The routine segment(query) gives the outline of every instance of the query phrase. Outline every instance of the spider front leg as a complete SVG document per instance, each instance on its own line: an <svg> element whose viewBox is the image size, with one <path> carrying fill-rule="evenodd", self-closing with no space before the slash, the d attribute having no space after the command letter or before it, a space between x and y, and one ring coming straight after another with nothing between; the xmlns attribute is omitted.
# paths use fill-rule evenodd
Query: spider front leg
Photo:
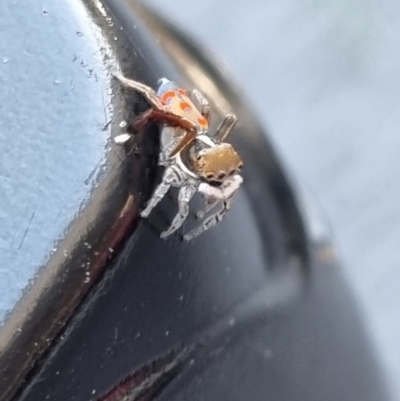
<svg viewBox="0 0 400 401"><path fill-rule="evenodd" d="M199 186L198 190L206 200L206 205L204 209L196 213L196 218L201 219L207 214L218 204L224 199L224 195L220 188L216 188L206 183L202 182Z"/></svg>
<svg viewBox="0 0 400 401"><path fill-rule="evenodd" d="M201 226L193 230L184 236L184 240L188 241L196 237L222 220L230 208L234 196L240 187L243 181L242 177L237 174L228 179L218 188L212 186L206 183L200 183L198 190L206 200L207 204L206 208L202 211L197 213L197 217L202 218L219 203L222 203L223 207L220 211L209 217L203 222Z"/></svg>
<svg viewBox="0 0 400 401"><path fill-rule="evenodd" d="M176 173L172 168L168 168L165 172L163 176L162 182L159 184L150 200L149 200L145 209L140 213L141 217L146 218L154 208L164 197L172 185L179 185L179 179Z"/></svg>
<svg viewBox="0 0 400 401"><path fill-rule="evenodd" d="M201 226L189 232L188 234L184 235L184 240L189 241L198 236L218 223L223 219L229 210L232 202L232 198L222 201L223 206L221 210L216 213L208 218L203 222Z"/></svg>
<svg viewBox="0 0 400 401"><path fill-rule="evenodd" d="M179 210L172 223L170 227L159 235L162 239L170 235L180 228L186 219L189 213L189 203L192 198L197 191L197 185L193 184L194 183L189 183L181 188L179 192L178 198L179 206Z"/></svg>

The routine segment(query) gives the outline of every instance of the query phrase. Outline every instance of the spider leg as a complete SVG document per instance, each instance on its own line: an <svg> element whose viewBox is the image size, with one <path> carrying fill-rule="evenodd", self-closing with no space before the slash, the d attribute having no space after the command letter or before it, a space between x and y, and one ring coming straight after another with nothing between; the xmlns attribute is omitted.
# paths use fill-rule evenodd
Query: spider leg
<svg viewBox="0 0 400 401"><path fill-rule="evenodd" d="M201 219L213 209L217 205L222 201L232 196L233 195L225 196L224 191L220 188L216 188L208 184L203 182L199 186L198 190L206 200L206 205L204 210L200 211L196 214L196 218ZM233 190L236 191L235 187Z"/></svg>
<svg viewBox="0 0 400 401"><path fill-rule="evenodd" d="M202 210L196 213L196 218L200 219L204 218L204 216L210 212L220 201L221 200L216 200L207 204L204 210Z"/></svg>
<svg viewBox="0 0 400 401"><path fill-rule="evenodd" d="M136 118L135 119L132 124L132 127L134 131L139 131L145 127L149 122L149 121L153 119L153 109L148 109L142 113Z"/></svg>
<svg viewBox="0 0 400 401"><path fill-rule="evenodd" d="M187 131L187 135L182 138L182 140L172 152L171 157L177 154L189 145L195 138L197 136L198 128L197 124L186 118L175 114L169 111L159 98L153 89L139 82L125 78L121 73L117 71L112 75L117 79L125 86L135 90L143 95L150 104L151 108L138 117L133 124L134 130L139 130L145 126L150 120L154 120L158 122L182 128ZM123 143L130 139L126 137L117 138L118 143Z"/></svg>
<svg viewBox="0 0 400 401"><path fill-rule="evenodd" d="M200 105L201 107L201 113L204 118L210 123L211 111L210 106L208 101L199 90L195 89L194 89L188 93L193 96Z"/></svg>
<svg viewBox="0 0 400 401"><path fill-rule="evenodd" d="M146 218L154 208L164 197L172 185L179 183L179 179L176 174L174 170L169 167L165 172L163 176L162 182L159 184L154 193L148 202L145 209L140 213L141 217Z"/></svg>
<svg viewBox="0 0 400 401"><path fill-rule="evenodd" d="M170 153L170 157L172 157L176 155L180 152L187 148L196 138L197 136L198 128L196 124L194 129L186 132L186 135L183 136L182 139L177 145Z"/></svg>
<svg viewBox="0 0 400 401"><path fill-rule="evenodd" d="M179 206L179 210L177 214L172 222L170 227L166 230L161 233L160 237L164 238L170 235L182 226L187 217L189 213L189 203L191 199L197 191L197 185L189 183L189 184L182 187L179 192L178 198Z"/></svg>
<svg viewBox="0 0 400 401"><path fill-rule="evenodd" d="M165 123L171 126L174 126L182 128L188 131L193 131L197 133L198 129L196 123L184 117L175 114L167 110L157 111L159 110L151 110L151 114L150 118L161 123Z"/></svg>
<svg viewBox="0 0 400 401"><path fill-rule="evenodd" d="M201 226L189 232L188 234L184 235L184 240L189 241L194 238L201 234L205 231L209 229L221 221L225 216L229 210L232 202L232 198L222 201L223 208L211 216L204 221Z"/></svg>
<svg viewBox="0 0 400 401"><path fill-rule="evenodd" d="M229 135L236 124L237 120L236 116L232 114L227 114L224 119L219 126L216 131L215 138L221 142L223 142L228 136Z"/></svg>
<svg viewBox="0 0 400 401"><path fill-rule="evenodd" d="M144 96L146 100L150 103L151 107L157 110L164 110L164 106L154 90L150 87L139 82L125 78L120 72L116 72L112 75L117 79L125 86L135 90Z"/></svg>
<svg viewBox="0 0 400 401"><path fill-rule="evenodd" d="M166 110L162 110L148 109L136 118L132 125L135 130L140 130L151 120L155 121L159 123L163 123L173 127L178 127L182 128L187 131L188 135L190 133L196 136L198 128L196 124L192 121ZM178 153L175 149L174 154ZM182 141L182 143L187 135L186 135Z"/></svg>

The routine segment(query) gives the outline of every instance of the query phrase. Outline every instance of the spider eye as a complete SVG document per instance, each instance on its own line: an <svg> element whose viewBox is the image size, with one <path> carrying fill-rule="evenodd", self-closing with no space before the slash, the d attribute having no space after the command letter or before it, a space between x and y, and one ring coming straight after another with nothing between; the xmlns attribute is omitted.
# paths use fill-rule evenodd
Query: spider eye
<svg viewBox="0 0 400 401"><path fill-rule="evenodd" d="M230 176L234 175L236 171L237 170L231 170L229 173Z"/></svg>
<svg viewBox="0 0 400 401"><path fill-rule="evenodd" d="M242 162L238 164L238 169L241 169L243 167L243 163Z"/></svg>
<svg viewBox="0 0 400 401"><path fill-rule="evenodd" d="M218 174L218 178L221 179L223 179L225 177L225 173L221 172Z"/></svg>
<svg viewBox="0 0 400 401"><path fill-rule="evenodd" d="M207 173L206 176L208 179L212 179L214 177L213 173Z"/></svg>

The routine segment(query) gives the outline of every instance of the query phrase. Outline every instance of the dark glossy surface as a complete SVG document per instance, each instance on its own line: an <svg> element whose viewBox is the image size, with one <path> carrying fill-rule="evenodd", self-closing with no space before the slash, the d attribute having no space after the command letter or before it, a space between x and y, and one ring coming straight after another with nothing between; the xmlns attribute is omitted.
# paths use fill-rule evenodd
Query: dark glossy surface
<svg viewBox="0 0 400 401"><path fill-rule="evenodd" d="M158 396L164 399L269 399L384 400L378 368L370 352L352 300L338 272L330 244L312 235L290 186L254 116L246 109L236 91L196 46L155 16L129 2L108 0L110 12L90 6L87 23L96 22L100 37L116 39L112 63L103 58L105 68L120 66L126 75L152 85L165 74L190 87L197 86L212 102L215 125L228 111L234 111L241 121L231 139L245 161L244 185L227 219L217 227L189 244L182 243L177 235L165 241L158 239L156 228L175 210L174 201L167 199L150 220L142 223L121 252L117 252L104 277L98 282L61 335L52 343L52 347L29 374L25 384L20 383L17 399L28 401L51 399L121 401L128 391L133 400L151 400ZM87 206L76 218L78 223L86 221L88 211L98 196L109 201L98 204L98 227L109 227L96 230L97 240L88 242L92 249L95 244L105 251L110 233L124 215L115 204L119 198L131 214L122 230L116 230L112 239L121 242L135 216L135 201L142 203L138 195L148 196L157 178L154 162L157 151L157 128L150 126L137 141L139 153L126 147L128 158L121 152L124 162L114 165L109 161L103 180L114 183L109 187L100 185L87 196ZM131 119L144 104L112 84L114 112L111 128L116 134L120 122ZM75 306L86 291L66 286L72 276L66 275L59 285L52 284L51 289L65 291L65 299ZM58 311L57 305L45 299L44 305ZM82 248L76 248L75 258L82 257ZM96 263L98 276L105 266ZM146 24L155 37L144 30ZM129 186L134 197L129 197Z"/></svg>
<svg viewBox="0 0 400 401"><path fill-rule="evenodd" d="M296 176L314 195L329 218L346 275L359 301L367 327L371 333L392 385L395 400L400 400L400 206L400 188L398 176L400 169L400 82L398 75L400 68L400 48L398 41L400 34L400 4L399 0L365 1L352 0L346 1L249 0L245 2L226 0L206 0L190 2L186 0L145 0L174 20L176 24L193 34L222 59L236 75L256 112L270 129L270 136L283 160L289 165Z"/></svg>

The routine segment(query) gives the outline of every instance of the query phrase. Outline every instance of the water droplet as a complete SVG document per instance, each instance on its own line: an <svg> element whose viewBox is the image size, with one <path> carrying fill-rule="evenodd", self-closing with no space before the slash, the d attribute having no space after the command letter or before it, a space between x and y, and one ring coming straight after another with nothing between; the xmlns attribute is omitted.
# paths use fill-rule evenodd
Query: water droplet
<svg viewBox="0 0 400 401"><path fill-rule="evenodd" d="M54 80L53 84L54 83L56 85L58 85L60 82L60 80Z"/></svg>
<svg viewBox="0 0 400 401"><path fill-rule="evenodd" d="M119 125L119 127L123 128L127 126L127 122L126 121L122 121Z"/></svg>
<svg viewBox="0 0 400 401"><path fill-rule="evenodd" d="M4 64L8 63L9 59L8 61L8 58L4 57L2 61Z"/></svg>
<svg viewBox="0 0 400 401"><path fill-rule="evenodd" d="M48 11L45 9L42 10L43 14L48 14Z"/></svg>
<svg viewBox="0 0 400 401"><path fill-rule="evenodd" d="M83 36L82 32L78 31L77 30L76 34L78 37L82 37Z"/></svg>

